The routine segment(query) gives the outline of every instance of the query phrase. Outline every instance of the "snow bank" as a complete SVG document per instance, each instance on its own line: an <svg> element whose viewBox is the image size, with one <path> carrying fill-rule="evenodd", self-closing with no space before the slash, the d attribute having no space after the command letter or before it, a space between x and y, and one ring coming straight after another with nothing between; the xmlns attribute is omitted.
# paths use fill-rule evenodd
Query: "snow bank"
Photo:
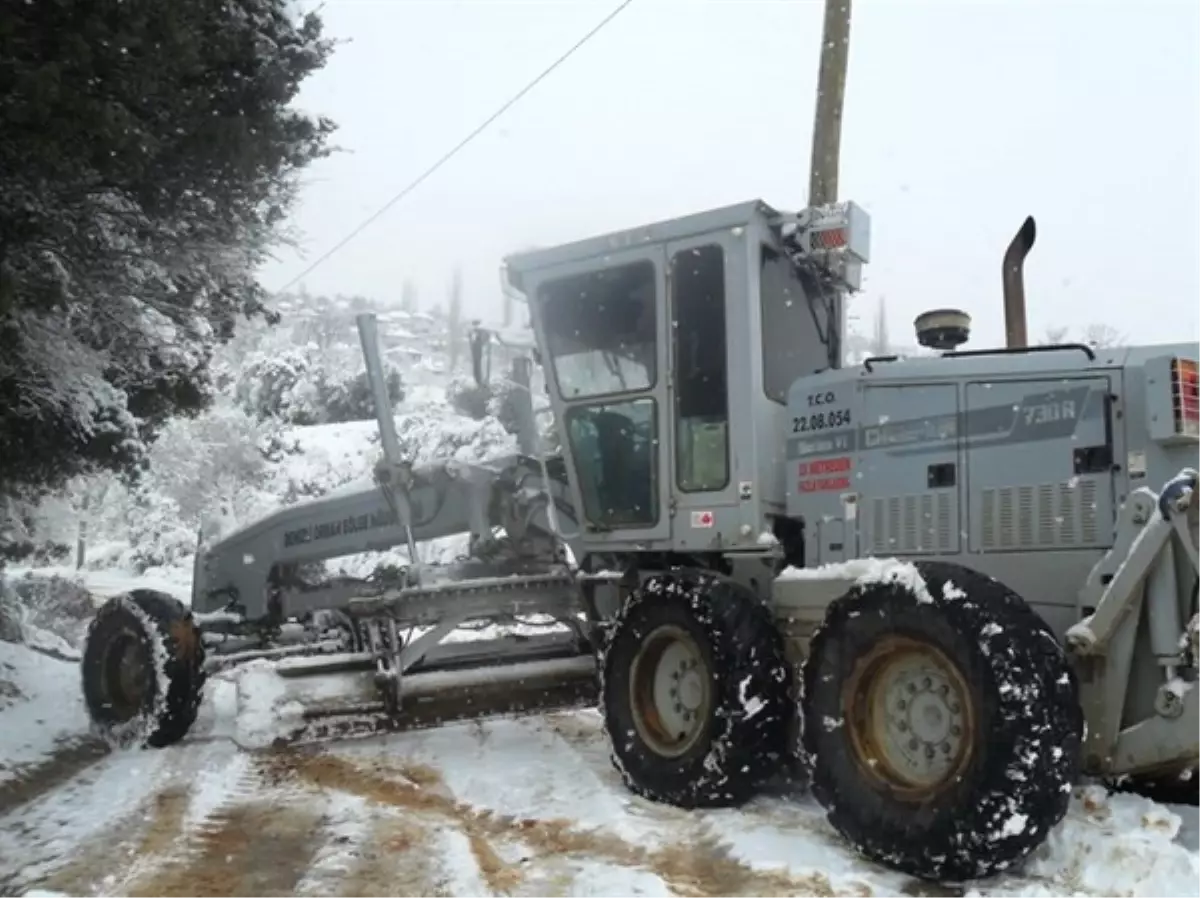
<svg viewBox="0 0 1200 898"><path fill-rule="evenodd" d="M19 577L7 577L0 572L0 639L29 645L61 659L77 660L90 621L95 610L95 601L90 592L77 581L56 575L40 576L29 573Z"/></svg>
<svg viewBox="0 0 1200 898"><path fill-rule="evenodd" d="M978 885L966 893L973 896L1030 895L1197 895L1200 891L1200 858L1192 835L1192 845L1180 844L1181 816L1173 809L1132 794L1109 794L1099 786L1078 788L1066 818L1031 856L1021 874Z"/></svg>
<svg viewBox="0 0 1200 898"><path fill-rule="evenodd" d="M89 725L83 703L78 665L49 658L26 646L0 642L0 785L20 777L46 760L62 745L88 734Z"/></svg>
<svg viewBox="0 0 1200 898"><path fill-rule="evenodd" d="M234 739L239 746L250 749L264 748L302 724L303 706L292 698L287 691L287 682L276 674L274 663L264 658L245 663L225 674L236 683L236 726ZM316 677L312 682L320 682Z"/></svg>

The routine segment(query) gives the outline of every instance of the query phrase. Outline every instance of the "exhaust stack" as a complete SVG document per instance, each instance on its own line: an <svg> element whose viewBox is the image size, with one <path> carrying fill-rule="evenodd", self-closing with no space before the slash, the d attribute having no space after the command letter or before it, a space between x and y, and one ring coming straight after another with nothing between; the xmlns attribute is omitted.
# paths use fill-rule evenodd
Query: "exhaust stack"
<svg viewBox="0 0 1200 898"><path fill-rule="evenodd" d="M1036 239L1036 227L1034 217L1028 216L1005 251L1002 264L1002 283L1005 311L1006 345L1009 349L1028 347L1027 323L1023 271L1024 262Z"/></svg>

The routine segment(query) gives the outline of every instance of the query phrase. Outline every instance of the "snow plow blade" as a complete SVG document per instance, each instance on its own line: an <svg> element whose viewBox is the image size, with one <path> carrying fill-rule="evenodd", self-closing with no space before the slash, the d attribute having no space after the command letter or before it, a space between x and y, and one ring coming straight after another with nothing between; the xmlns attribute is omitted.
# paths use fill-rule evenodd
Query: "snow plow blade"
<svg viewBox="0 0 1200 898"><path fill-rule="evenodd" d="M597 698L596 660L591 652L581 653L576 642L553 635L529 638L509 637L444 645L436 662L416 665L400 679L398 695L380 686L375 664L370 654L347 654L280 661L274 668L275 685L266 691L261 682L239 684L239 708L261 706L268 692L275 733L270 743L276 746L300 745L432 727L451 722L498 716L513 716L594 704Z"/></svg>

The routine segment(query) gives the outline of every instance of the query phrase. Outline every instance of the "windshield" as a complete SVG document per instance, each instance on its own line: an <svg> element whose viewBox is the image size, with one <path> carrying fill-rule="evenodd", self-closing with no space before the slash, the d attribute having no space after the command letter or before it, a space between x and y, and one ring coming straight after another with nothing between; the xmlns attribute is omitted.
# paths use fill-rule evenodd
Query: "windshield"
<svg viewBox="0 0 1200 898"><path fill-rule="evenodd" d="M566 399L645 390L654 386L656 379L655 267L647 260L585 273L545 283L539 289L548 352L561 395Z"/></svg>

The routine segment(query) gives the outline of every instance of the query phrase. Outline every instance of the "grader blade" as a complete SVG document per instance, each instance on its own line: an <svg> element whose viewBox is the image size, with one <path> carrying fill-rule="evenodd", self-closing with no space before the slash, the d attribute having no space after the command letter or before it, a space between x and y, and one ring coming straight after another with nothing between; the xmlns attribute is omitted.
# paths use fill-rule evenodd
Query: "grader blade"
<svg viewBox="0 0 1200 898"><path fill-rule="evenodd" d="M315 679L292 680L288 694L303 707L300 717L280 741L289 744L304 744L429 728L452 722L501 716L518 716L594 704L597 696L594 659L587 655L570 658L523 662L460 670L430 671L406 676L397 704L381 698L371 671L344 672Z"/></svg>
<svg viewBox="0 0 1200 898"><path fill-rule="evenodd" d="M577 655L530 660L424 670L403 675L397 695L390 689L381 689L376 671L352 656L326 658L324 669L278 670L280 688L273 698L273 705L280 710L281 735L274 740L276 744L301 744L426 728L450 722L497 716L515 716L594 704L597 694L595 659L590 655Z"/></svg>

